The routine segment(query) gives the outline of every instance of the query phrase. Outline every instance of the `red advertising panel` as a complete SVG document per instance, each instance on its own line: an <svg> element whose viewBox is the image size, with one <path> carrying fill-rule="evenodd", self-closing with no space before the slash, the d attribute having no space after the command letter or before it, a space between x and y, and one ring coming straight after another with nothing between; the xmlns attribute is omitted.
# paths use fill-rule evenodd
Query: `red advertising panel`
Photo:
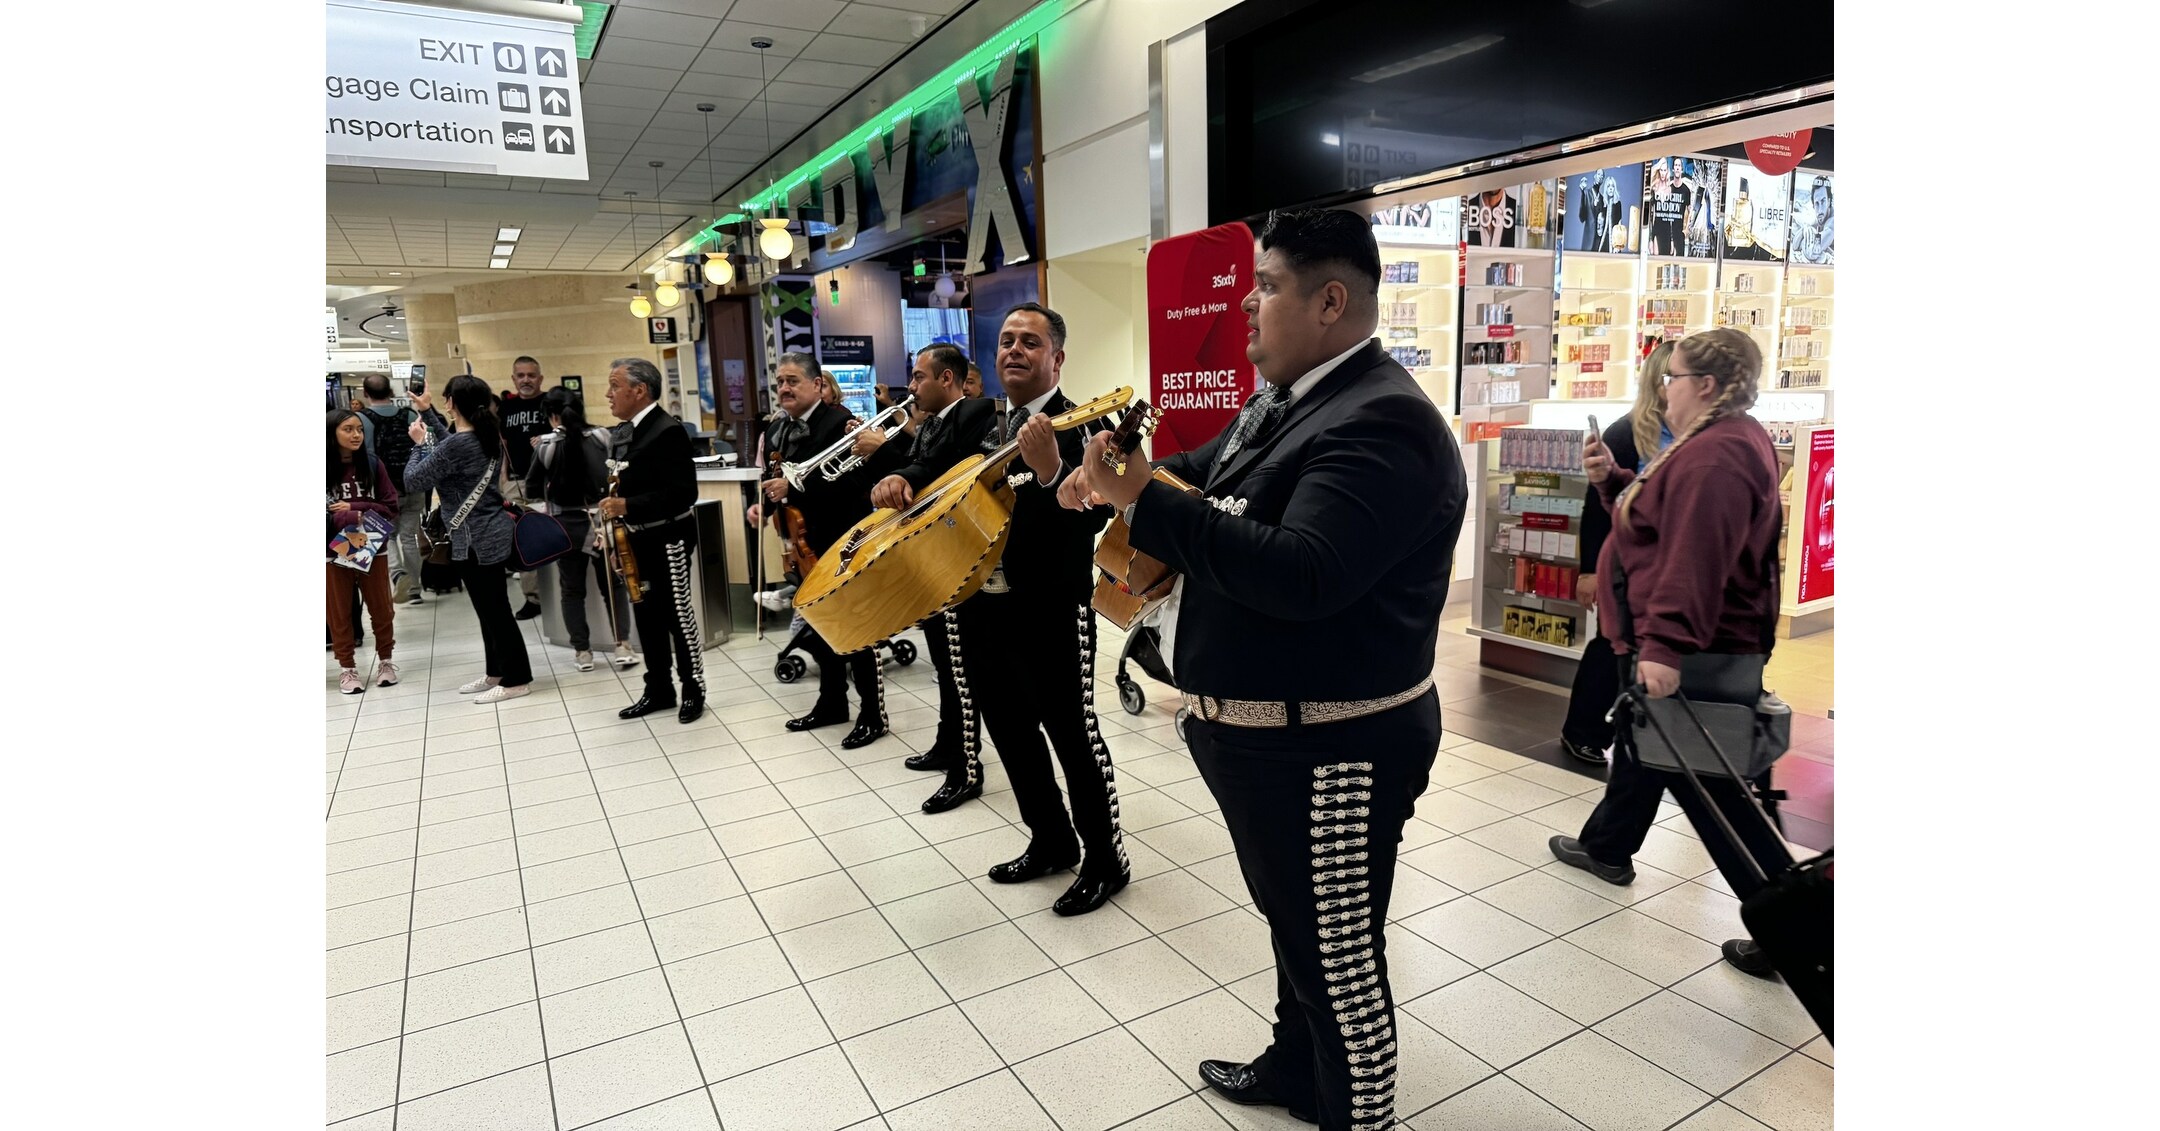
<svg viewBox="0 0 2160 1131"><path fill-rule="evenodd" d="M1244 223L1231 223L1154 243L1147 256L1147 299L1150 333L1150 400L1162 413L1151 447L1155 458L1195 449L1213 438L1232 421L1255 386L1254 370L1246 355L1248 325L1240 304L1253 286L1254 236Z"/></svg>
<svg viewBox="0 0 2160 1131"><path fill-rule="evenodd" d="M1802 604L1834 595L1834 428L1824 428L1813 431L1809 453L1804 512L1801 516L1801 541L1797 600Z"/></svg>
<svg viewBox="0 0 2160 1131"><path fill-rule="evenodd" d="M1751 164L1766 175L1777 177L1796 169L1808 153L1812 137L1812 129L1804 129L1793 133L1776 134L1746 142L1743 148Z"/></svg>

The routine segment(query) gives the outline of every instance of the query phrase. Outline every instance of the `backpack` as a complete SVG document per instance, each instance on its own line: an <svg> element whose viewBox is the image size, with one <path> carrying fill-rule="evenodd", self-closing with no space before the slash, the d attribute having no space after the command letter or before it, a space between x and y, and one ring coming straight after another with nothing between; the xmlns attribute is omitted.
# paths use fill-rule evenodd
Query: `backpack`
<svg viewBox="0 0 2160 1131"><path fill-rule="evenodd" d="M405 472L415 446L409 435L410 424L418 417L410 408L400 408L394 420L396 425L391 427L391 421L370 410L362 410L362 414L372 433L373 453L388 469L392 484L401 494L405 491Z"/></svg>

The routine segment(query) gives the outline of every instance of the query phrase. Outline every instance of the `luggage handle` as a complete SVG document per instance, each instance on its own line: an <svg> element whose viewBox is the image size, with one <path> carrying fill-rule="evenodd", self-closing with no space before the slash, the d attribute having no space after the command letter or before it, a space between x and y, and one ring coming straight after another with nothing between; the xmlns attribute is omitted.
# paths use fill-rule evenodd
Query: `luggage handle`
<svg viewBox="0 0 2160 1131"><path fill-rule="evenodd" d="M1682 773L1688 780L1724 835L1747 863L1758 881L1768 884L1770 874L1737 832L1722 808L1710 794L1688 759L1684 755L1676 760ZM1673 696L1703 736L1706 743L1746 798L1750 807L1767 830L1782 844L1783 837L1755 792L1753 783L1740 775L1736 767L1702 722L1685 696L1676 690ZM1657 730L1660 737L1670 746L1674 745L1659 719L1647 709L1648 695L1646 687L1637 681L1622 697L1637 704L1637 713Z"/></svg>

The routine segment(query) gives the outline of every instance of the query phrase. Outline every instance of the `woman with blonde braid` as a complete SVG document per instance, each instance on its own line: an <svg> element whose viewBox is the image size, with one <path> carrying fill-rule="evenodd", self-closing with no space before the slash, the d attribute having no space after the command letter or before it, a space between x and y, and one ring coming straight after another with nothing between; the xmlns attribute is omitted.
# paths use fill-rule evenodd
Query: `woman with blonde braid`
<svg viewBox="0 0 2160 1131"><path fill-rule="evenodd" d="M1604 765L1615 730L1608 717L1621 691L1614 653L1602 634L1588 639L1573 682L1568 711L1561 729L1561 749L1573 758L1594 765ZM1641 473L1650 461L1674 439L1665 417L1664 380L1676 344L1667 341L1649 352L1639 376L1636 400L1627 415L1606 426L1602 439L1615 465ZM1588 487L1580 527L1582 570L1574 598L1588 610L1596 609L1598 579L1597 564L1613 525L1600 496L1600 486Z"/></svg>
<svg viewBox="0 0 2160 1131"><path fill-rule="evenodd" d="M1767 434L1746 412L1755 403L1762 360L1755 342L1741 330L1720 327L1680 341L1664 376L1666 419L1676 438L1639 473L1617 465L1601 439L1585 439L1583 468L1612 514L1612 533L1604 545L1597 572L1603 630L1617 654L1622 685L1641 683L1654 698L1681 690L1683 658L1699 654L1765 655L1772 640L1778 597L1776 558L1781 521L1776 457ZM1634 881L1631 859L1643 844L1667 788L1703 835L1700 839L1737 896L1744 900L1763 884L1715 826L1715 817L1680 775L1645 768L1635 760L1623 725L1605 795L1576 838L1556 835L1549 844L1556 858L1621 887ZM1759 861L1790 864L1786 847L1744 811L1749 801L1731 780L1704 778L1704 784ZM1731 940L1723 948L1728 962L1748 973L1770 974L1770 964L1750 940Z"/></svg>

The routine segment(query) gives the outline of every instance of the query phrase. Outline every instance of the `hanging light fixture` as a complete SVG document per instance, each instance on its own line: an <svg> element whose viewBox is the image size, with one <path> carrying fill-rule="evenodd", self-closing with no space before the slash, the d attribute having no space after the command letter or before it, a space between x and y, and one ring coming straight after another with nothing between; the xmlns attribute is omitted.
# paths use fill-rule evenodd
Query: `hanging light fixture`
<svg viewBox="0 0 2160 1131"><path fill-rule="evenodd" d="M642 320L651 317L654 309L652 301L643 292L643 277L641 272L631 287L638 292L630 302L630 312L636 317ZM632 220L633 244L638 241L638 221L639 215L635 207L635 198L637 194L633 191L626 191L624 195L631 203L633 209Z"/></svg>
<svg viewBox="0 0 2160 1131"><path fill-rule="evenodd" d="M788 220L784 215L777 218L764 218L759 221L764 229L758 236L758 246L763 254L776 261L786 259L793 251L793 239L787 229ZM752 39L752 45L759 53L769 162L772 158L769 80L766 76L765 51L773 46L773 41L762 36ZM785 212L785 197L775 197L774 206ZM769 192L774 185L769 182Z"/></svg>
<svg viewBox="0 0 2160 1131"><path fill-rule="evenodd" d="M941 272L933 287L934 291L939 297L950 299L956 294L957 288L944 253L942 243L940 248Z"/></svg>
<svg viewBox="0 0 2160 1131"><path fill-rule="evenodd" d="M717 228L718 221L716 216L714 236L716 240L705 253L703 273L705 280L716 287L724 288L733 281L734 269ZM714 202L717 196L717 183L712 146L710 115L717 107L711 103L698 103L696 108L704 118L708 172L708 202Z"/></svg>

